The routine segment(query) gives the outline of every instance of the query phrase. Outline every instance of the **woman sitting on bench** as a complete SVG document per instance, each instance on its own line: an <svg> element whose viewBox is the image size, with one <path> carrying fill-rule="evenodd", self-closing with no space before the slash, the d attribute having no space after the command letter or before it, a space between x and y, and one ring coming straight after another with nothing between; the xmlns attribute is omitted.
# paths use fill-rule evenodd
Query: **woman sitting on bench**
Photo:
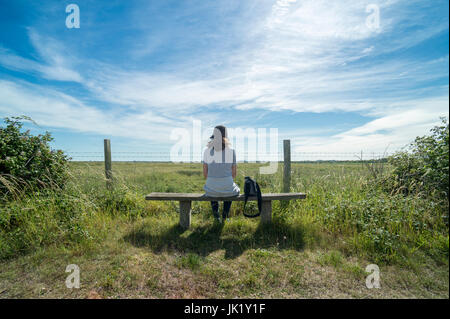
<svg viewBox="0 0 450 319"><path fill-rule="evenodd" d="M207 196L214 197L230 197L239 195L240 189L234 182L236 175L237 168L236 165L236 157L235 150L231 148L228 139L227 130L225 126L219 125L214 128L213 134L203 154L203 174L206 179L206 183L204 187ZM223 206L222 217L223 221L227 220L232 202L230 201L224 201ZM213 211L213 215L216 221L220 223L219 210L219 203L216 201L211 201L211 206Z"/></svg>

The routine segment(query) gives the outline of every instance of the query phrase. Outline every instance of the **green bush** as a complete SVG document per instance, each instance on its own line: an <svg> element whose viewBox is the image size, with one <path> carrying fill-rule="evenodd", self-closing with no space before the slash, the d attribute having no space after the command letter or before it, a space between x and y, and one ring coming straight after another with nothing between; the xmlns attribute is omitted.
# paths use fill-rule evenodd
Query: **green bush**
<svg viewBox="0 0 450 319"><path fill-rule="evenodd" d="M35 136L31 135L29 130L22 131L23 124L21 120L32 120L27 117L4 118L5 127L0 127L0 195L10 195L18 192L26 187L30 187L34 189L58 187L63 186L68 177L67 163L69 158L60 150L52 150L48 144L53 140L49 132Z"/></svg>
<svg viewBox="0 0 450 319"><path fill-rule="evenodd" d="M446 119L442 117L442 124L431 129L431 135L416 138L414 142L409 145L409 149L404 151L398 152L389 157L389 163L392 168L391 172L383 179L383 186L392 193L399 193L407 195L412 194L427 197L439 197L445 200L449 193L449 126Z"/></svg>

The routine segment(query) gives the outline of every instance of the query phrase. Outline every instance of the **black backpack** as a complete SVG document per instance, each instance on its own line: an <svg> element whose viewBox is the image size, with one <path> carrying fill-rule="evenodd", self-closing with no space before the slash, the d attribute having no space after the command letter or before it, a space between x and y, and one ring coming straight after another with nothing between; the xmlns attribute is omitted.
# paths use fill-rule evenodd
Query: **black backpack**
<svg viewBox="0 0 450 319"><path fill-rule="evenodd" d="M243 213L245 217L252 218L260 216L262 207L262 197L261 193L260 188L257 182L256 182L249 177L247 177L249 176L245 177L244 188L244 211ZM258 208L259 212L255 215L249 215L245 213L245 208L248 198L249 197L253 197L256 196L258 200Z"/></svg>

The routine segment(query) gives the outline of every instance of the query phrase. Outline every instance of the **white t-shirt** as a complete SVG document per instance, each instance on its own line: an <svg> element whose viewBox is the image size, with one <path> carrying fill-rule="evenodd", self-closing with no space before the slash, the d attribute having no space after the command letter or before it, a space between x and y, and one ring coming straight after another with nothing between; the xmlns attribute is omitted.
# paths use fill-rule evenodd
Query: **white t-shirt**
<svg viewBox="0 0 450 319"><path fill-rule="evenodd" d="M215 151L213 147L204 149L202 164L203 163L208 165L208 177L215 177L219 178L232 176L232 166L236 164L236 154L234 149L227 147L220 151Z"/></svg>

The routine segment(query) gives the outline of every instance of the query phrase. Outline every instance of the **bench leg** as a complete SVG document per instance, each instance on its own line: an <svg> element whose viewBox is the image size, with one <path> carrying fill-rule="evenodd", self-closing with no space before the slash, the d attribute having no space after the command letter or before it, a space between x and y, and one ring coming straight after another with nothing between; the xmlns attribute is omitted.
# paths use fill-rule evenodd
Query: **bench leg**
<svg viewBox="0 0 450 319"><path fill-rule="evenodd" d="M180 201L180 226L185 229L187 229L190 227L191 219L191 201Z"/></svg>
<svg viewBox="0 0 450 319"><path fill-rule="evenodd" d="M262 223L271 223L272 217L272 202L270 201L264 201L263 199L262 203L261 220Z"/></svg>

